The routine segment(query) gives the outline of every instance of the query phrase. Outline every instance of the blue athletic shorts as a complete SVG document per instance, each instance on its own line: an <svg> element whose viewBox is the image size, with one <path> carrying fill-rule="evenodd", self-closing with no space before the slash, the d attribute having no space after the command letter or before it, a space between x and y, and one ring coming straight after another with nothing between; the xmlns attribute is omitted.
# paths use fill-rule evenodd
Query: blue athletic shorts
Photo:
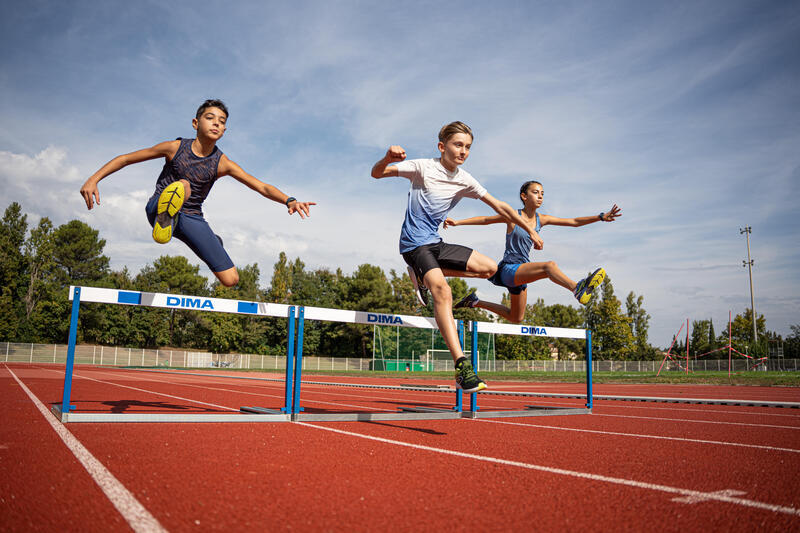
<svg viewBox="0 0 800 533"><path fill-rule="evenodd" d="M516 272L520 265L521 264L511 264L502 262L498 264L498 268L495 274L487 279L495 285L507 288L510 294L518 295L527 288L527 284L515 285L514 281Z"/></svg>
<svg viewBox="0 0 800 533"><path fill-rule="evenodd" d="M173 236L183 242L209 267L212 272L220 272L232 268L234 264L223 247L221 239L215 234L202 216L179 212L175 219L173 230ZM146 212L149 223L152 227L155 221L157 210L158 195L153 195L146 205Z"/></svg>

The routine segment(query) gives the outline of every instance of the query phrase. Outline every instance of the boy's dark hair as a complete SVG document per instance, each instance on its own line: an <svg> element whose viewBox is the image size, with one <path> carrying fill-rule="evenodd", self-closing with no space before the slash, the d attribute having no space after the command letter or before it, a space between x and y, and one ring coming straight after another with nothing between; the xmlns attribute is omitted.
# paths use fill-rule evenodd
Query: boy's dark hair
<svg viewBox="0 0 800 533"><path fill-rule="evenodd" d="M474 141L474 136L469 126L464 123L459 121L455 121L442 127L439 133L438 140L444 144L452 136L459 133L468 134Z"/></svg>
<svg viewBox="0 0 800 533"><path fill-rule="evenodd" d="M542 183L536 180L529 180L524 183L523 184L520 189L520 196L521 196L527 193L529 187L534 184L537 184L543 187Z"/></svg>
<svg viewBox="0 0 800 533"><path fill-rule="evenodd" d="M222 110L226 114L226 119L230 116L227 108L225 104L221 100L217 99L207 99L201 105L198 109L196 114L196 118L199 119L205 110L210 107L216 107Z"/></svg>

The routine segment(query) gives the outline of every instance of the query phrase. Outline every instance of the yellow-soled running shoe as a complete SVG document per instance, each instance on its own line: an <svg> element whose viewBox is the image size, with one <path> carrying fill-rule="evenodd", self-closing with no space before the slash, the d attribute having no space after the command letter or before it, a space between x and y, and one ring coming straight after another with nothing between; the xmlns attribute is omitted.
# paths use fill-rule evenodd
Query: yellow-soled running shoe
<svg viewBox="0 0 800 533"><path fill-rule="evenodd" d="M586 305L591 299L595 288L603 283L606 274L603 268L598 268L596 271L585 278L579 281L574 292L575 297L581 304Z"/></svg>
<svg viewBox="0 0 800 533"><path fill-rule="evenodd" d="M166 187L162 192L159 197L157 205L157 212L152 235L155 241L162 244L168 243L172 238L175 219L183 204L185 199L185 189L183 185L180 181L176 181Z"/></svg>
<svg viewBox="0 0 800 533"><path fill-rule="evenodd" d="M477 392L488 387L476 374L471 363L465 358L465 357L460 359L456 365L455 378L457 388L461 389L467 393Z"/></svg>

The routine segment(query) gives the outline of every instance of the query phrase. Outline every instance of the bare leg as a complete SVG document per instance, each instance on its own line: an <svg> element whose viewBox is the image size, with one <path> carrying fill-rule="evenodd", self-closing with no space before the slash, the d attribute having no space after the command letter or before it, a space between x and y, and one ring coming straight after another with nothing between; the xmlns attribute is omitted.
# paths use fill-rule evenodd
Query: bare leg
<svg viewBox="0 0 800 533"><path fill-rule="evenodd" d="M534 282L544 278L548 278L555 283L573 292L577 286L576 282L571 279L563 273L554 261L540 262L525 263L519 266L515 274L514 283L519 285Z"/></svg>
<svg viewBox="0 0 800 533"><path fill-rule="evenodd" d="M514 281L515 285L521 285L547 278L559 285L571 291L575 290L577 284L562 272L554 261L540 262L526 263L519 266L515 274ZM520 323L524 317L527 298L527 288L518 295L510 295L511 301L511 308L495 303L479 300L474 306L494 313L514 323Z"/></svg>
<svg viewBox="0 0 800 533"><path fill-rule="evenodd" d="M215 276L217 277L221 284L227 287L231 287L236 285L239 281L239 277L238 272L235 266L220 272L214 272Z"/></svg>
<svg viewBox="0 0 800 533"><path fill-rule="evenodd" d="M434 317L440 332L450 352L454 362L464 356L460 344L452 311L452 294L449 286L441 269L436 268L427 272L424 276L424 283L433 298L434 306Z"/></svg>
<svg viewBox="0 0 800 533"><path fill-rule="evenodd" d="M517 295L510 294L511 304L510 308L500 304L479 300L475 303L475 307L481 308L496 314L513 323L518 323L523 320L527 301L527 288Z"/></svg>

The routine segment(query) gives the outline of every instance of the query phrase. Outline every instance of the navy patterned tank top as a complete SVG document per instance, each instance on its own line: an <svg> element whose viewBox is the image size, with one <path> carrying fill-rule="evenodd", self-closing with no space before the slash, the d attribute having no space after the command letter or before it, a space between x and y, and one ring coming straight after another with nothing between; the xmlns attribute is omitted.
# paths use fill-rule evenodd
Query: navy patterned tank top
<svg viewBox="0 0 800 533"><path fill-rule="evenodd" d="M157 197L167 185L184 178L191 184L191 194L183 203L182 212L203 216L202 205L217 178L219 160L224 153L216 146L210 155L206 157L199 157L192 152L191 145L194 139L186 139L178 138L180 145L175 155L171 161L166 162L157 180L155 192L153 196Z"/></svg>
<svg viewBox="0 0 800 533"><path fill-rule="evenodd" d="M533 245L533 241L527 231L515 224L511 233L506 233L506 243L504 256L501 262L509 264L518 264L527 263L529 260L530 251ZM541 229L541 225L538 212L535 213L536 225L535 229L538 233ZM520 215L522 210L517 210Z"/></svg>

